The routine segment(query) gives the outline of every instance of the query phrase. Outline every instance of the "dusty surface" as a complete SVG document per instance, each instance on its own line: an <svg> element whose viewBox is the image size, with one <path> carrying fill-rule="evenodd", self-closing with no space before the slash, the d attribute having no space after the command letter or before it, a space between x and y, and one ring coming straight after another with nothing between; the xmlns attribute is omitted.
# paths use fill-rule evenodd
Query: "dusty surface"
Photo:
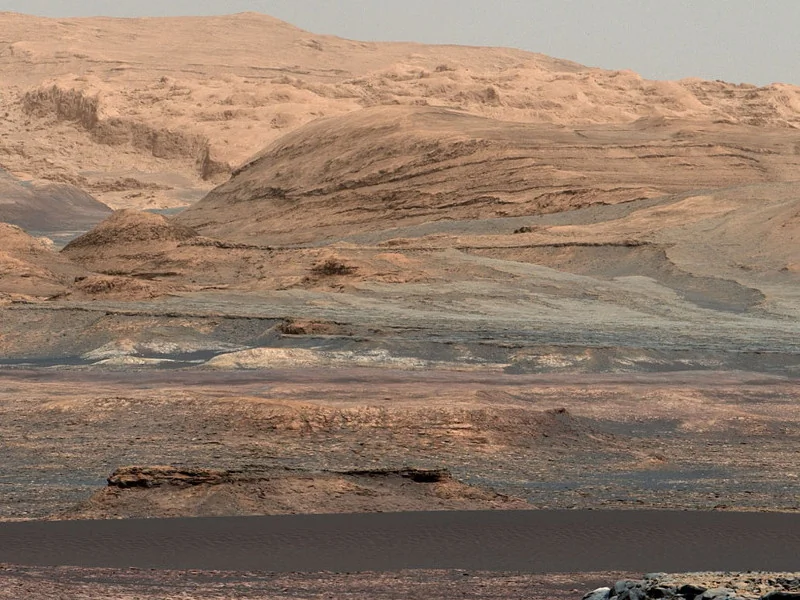
<svg viewBox="0 0 800 600"><path fill-rule="evenodd" d="M792 381L741 374L606 376L517 376L340 369L241 373L150 372L145 379L141 374L40 371L4 373L0 392L4 462L2 518L52 517L75 508L103 487L108 474L123 465L166 465L251 472L288 468L312 472L446 467L457 481L524 499L533 508L654 508L798 511L798 388ZM364 484L338 475L311 477L312 491L302 472L272 482L272 501L233 496L219 506L228 513L313 511L336 512L354 506L352 494L329 494L331 486ZM398 487L383 498L383 508L414 506ZM149 496L143 492L144 506L159 514L163 489ZM187 495L191 511L214 493L207 488ZM441 506L442 497L426 496L433 506Z"/></svg>
<svg viewBox="0 0 800 600"><path fill-rule="evenodd" d="M72 185L45 181L21 181L11 176L0 167L0 221L22 227L28 231L56 234L63 234L71 231L79 233L92 227L111 213L111 209L93 198L82 190Z"/></svg>
<svg viewBox="0 0 800 600"><path fill-rule="evenodd" d="M210 185L276 139L312 120L381 105L440 106L507 121L575 126L599 123L628 123L640 118L665 117L790 130L798 124L798 88L784 84L761 88L695 80L672 82L648 81L631 72L588 68L571 62L515 50L350 41L306 32L267 16L250 13L225 17L160 19L48 19L5 13L0 16L3 37L0 55L6 86L0 99L0 160L14 174L76 183L115 208L180 206L198 199Z"/></svg>
<svg viewBox="0 0 800 600"><path fill-rule="evenodd" d="M111 597L122 599L209 599L220 600L224 598L303 598L360 597L382 600L416 598L427 600L431 598L452 599L468 598L545 600L580 599L585 591L623 576L619 573L535 575L487 573L456 571L415 571L390 573L334 574L267 574L211 572L184 572L61 568L57 569L2 566L0 570L0 598L11 600L23 597L33 600L49 600L60 595L78 600L98 600Z"/></svg>

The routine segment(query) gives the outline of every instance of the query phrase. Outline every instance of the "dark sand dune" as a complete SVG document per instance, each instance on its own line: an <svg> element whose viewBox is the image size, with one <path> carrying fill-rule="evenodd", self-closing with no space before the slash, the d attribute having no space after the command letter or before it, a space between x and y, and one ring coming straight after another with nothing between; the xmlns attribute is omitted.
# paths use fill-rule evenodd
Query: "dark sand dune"
<svg viewBox="0 0 800 600"><path fill-rule="evenodd" d="M353 571L387 571L407 569L471 569L536 573L617 570L637 571L762 570L795 570L800 552L800 515L756 513L569 511L528 511L508 513L480 512L374 514L129 521L37 522L4 524L0 529L0 562L47 566L124 567L183 569L245 570L278 572Z"/></svg>

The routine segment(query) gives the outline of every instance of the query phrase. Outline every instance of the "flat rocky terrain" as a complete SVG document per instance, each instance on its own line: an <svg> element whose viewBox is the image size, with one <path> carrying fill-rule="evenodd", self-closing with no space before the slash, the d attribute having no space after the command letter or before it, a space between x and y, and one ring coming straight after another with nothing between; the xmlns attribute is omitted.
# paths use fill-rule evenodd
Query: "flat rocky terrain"
<svg viewBox="0 0 800 600"><path fill-rule="evenodd" d="M24 597L33 600L43 600L61 596L83 600L92 600L106 598L160 600L195 598L199 600L229 598L313 598L360 597L387 600L440 598L444 600L467 598L550 600L579 599L585 590L612 580L622 574L590 574L534 575L471 572L413 571L396 573L314 574L187 573L183 572L127 570L93 570L70 568L53 569L43 568L0 567L0 598L10 600Z"/></svg>
<svg viewBox="0 0 800 600"><path fill-rule="evenodd" d="M5 456L3 519L259 514L446 509L593 508L798 511L798 418L796 384L783 378L723 373L622 376L598 375L510 375L463 372L420 373L377 369L295 369L243 373L174 371L141 373L9 371L1 377L0 408ZM150 472L117 473L110 485L105 481L118 467L151 467Z"/></svg>
<svg viewBox="0 0 800 600"><path fill-rule="evenodd" d="M64 568L60 569L0 566L0 580L4 583L0 597L9 600L24 597L36 600L61 596L85 600L108 598L170 599L185 598L208 599L229 598L326 598L348 596L388 600L412 598L458 599L462 598L547 600L578 599L594 586L603 585L584 597L594 600L621 597L617 593L639 588L647 593L657 589L683 593L675 598L693 598L709 591L706 598L737 598L741 600L794 598L799 573L697 573L677 575L653 574L644 579L619 573L591 573L544 575L455 571L411 571L395 573L279 574L184 572ZM644 598L664 598L664 595L649 595Z"/></svg>

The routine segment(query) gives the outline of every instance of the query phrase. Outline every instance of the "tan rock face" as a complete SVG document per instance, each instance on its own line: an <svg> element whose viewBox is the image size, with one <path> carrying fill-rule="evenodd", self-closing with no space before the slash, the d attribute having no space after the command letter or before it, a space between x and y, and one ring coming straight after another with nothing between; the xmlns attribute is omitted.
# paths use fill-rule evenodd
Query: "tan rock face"
<svg viewBox="0 0 800 600"><path fill-rule="evenodd" d="M189 228L171 222L161 215L129 210L122 210L115 213L92 230L69 243L62 252L64 256L94 271L107 275L151 274L164 271L151 264L155 271L147 269L149 259L175 250L181 242L194 239L198 235Z"/></svg>
<svg viewBox="0 0 800 600"><path fill-rule="evenodd" d="M796 87L781 85L760 88L694 80L674 82L647 81L628 71L605 71L518 50L393 43L363 43L309 33L264 15L246 14L223 17L155 19L45 19L5 13L0 18L4 38L0 56L6 86L0 98L0 162L16 173L80 184L114 207L178 206L197 199L213 183L284 134L320 117L339 115L366 107L392 105L448 107L510 122L584 126L599 123L629 123L640 118L657 119L663 117L765 127L793 127L799 124L800 94ZM137 187L107 192L108 183L122 178L169 188L141 193Z"/></svg>
<svg viewBox="0 0 800 600"><path fill-rule="evenodd" d="M155 298L165 295L170 290L169 286L159 285L131 277L100 275L95 274L90 276L77 278L68 295L71 300L86 299L96 299L143 300Z"/></svg>
<svg viewBox="0 0 800 600"><path fill-rule="evenodd" d="M127 210L122 210L115 213L88 233L72 241L65 249L68 253L89 247L96 249L103 247L137 243L152 244L175 242L183 241L197 236L196 232L186 227L170 222L163 216L149 213Z"/></svg>
<svg viewBox="0 0 800 600"><path fill-rule="evenodd" d="M177 221L206 234L233 240L275 244L317 241L433 221L499 218L561 212L599 204L605 205L693 190L793 179L800 134L796 131L669 121L567 128L549 125L511 123L439 108L392 107L367 109L348 115L314 122L278 140L200 202L177 217Z"/></svg>
<svg viewBox="0 0 800 600"><path fill-rule="evenodd" d="M338 471L315 471L283 469L230 471L159 466L145 467L131 466L118 469L108 477L108 485L75 508L61 514L60 518L100 519L111 518L190 516L234 516L268 514L377 512L419 510L504 510L529 508L524 500L495 492L488 488L469 485L458 481L445 469L385 469Z"/></svg>
<svg viewBox="0 0 800 600"><path fill-rule="evenodd" d="M141 487L148 488L158 487L164 485L184 486L199 485L218 485L231 478L226 472L220 471L200 469L190 470L177 468L169 466L160 466L144 467L131 466L118 468L108 478L108 486L121 489Z"/></svg>
<svg viewBox="0 0 800 600"><path fill-rule="evenodd" d="M78 277L85 275L85 271L55 252L45 240L34 238L15 226L0 222L0 303L4 300L51 296L61 293Z"/></svg>

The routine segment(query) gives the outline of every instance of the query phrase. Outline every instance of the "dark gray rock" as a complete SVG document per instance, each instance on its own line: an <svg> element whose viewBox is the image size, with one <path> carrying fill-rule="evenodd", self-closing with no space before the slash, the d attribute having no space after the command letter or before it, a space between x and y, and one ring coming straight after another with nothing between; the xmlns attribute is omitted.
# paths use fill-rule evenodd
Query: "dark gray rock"
<svg viewBox="0 0 800 600"><path fill-rule="evenodd" d="M648 596L647 592L641 587L632 587L619 595L619 600L647 600Z"/></svg>
<svg viewBox="0 0 800 600"><path fill-rule="evenodd" d="M663 585L655 585L655 586L647 588L647 598L657 600L664 599L672 599L678 597L677 588L673 586Z"/></svg>
<svg viewBox="0 0 800 600"><path fill-rule="evenodd" d="M778 577L776 579L776 583L781 586L787 591L800 591L800 577Z"/></svg>
<svg viewBox="0 0 800 600"><path fill-rule="evenodd" d="M624 580L620 580L615 583L613 590L613 596L620 596L624 592L634 587L642 587L642 581Z"/></svg>
<svg viewBox="0 0 800 600"><path fill-rule="evenodd" d="M707 589L707 588L698 585L690 584L686 584L678 588L677 593L681 596L685 598L693 599L698 596L702 595Z"/></svg>
<svg viewBox="0 0 800 600"><path fill-rule="evenodd" d="M733 600L736 596L736 592L728 588L715 588L704 591L699 597L696 597L696 600Z"/></svg>
<svg viewBox="0 0 800 600"><path fill-rule="evenodd" d="M758 592L765 589L774 591L761 596L760 600L800 600L800 578L793 573L778 577L760 573L696 573L677 576L663 573L649 573L641 580L621 580L616 582L612 588L601 588L584 596L584 600L748 600L754 598ZM719 586L709 588L704 586Z"/></svg>

